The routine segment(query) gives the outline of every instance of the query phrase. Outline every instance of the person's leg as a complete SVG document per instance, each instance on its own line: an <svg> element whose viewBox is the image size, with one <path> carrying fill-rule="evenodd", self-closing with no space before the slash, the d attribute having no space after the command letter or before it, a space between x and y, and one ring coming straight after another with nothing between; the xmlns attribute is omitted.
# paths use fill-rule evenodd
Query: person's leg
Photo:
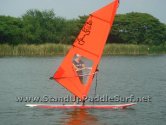
<svg viewBox="0 0 166 125"><path fill-rule="evenodd" d="M82 105L85 105L85 100L83 100L82 103Z"/></svg>
<svg viewBox="0 0 166 125"><path fill-rule="evenodd" d="M79 78L82 84L84 83L83 78L83 76L80 76Z"/></svg>

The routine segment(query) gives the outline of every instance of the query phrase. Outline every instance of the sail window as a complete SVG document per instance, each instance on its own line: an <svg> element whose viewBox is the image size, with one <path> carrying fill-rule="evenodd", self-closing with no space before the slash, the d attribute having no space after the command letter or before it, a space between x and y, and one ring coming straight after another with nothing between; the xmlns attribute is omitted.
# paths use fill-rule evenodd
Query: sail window
<svg viewBox="0 0 166 125"><path fill-rule="evenodd" d="M86 59L88 58L81 56L83 55L77 54L75 54L72 61L75 72L77 77L79 77L80 81L82 84L86 84L88 81L90 75L92 75L91 71L92 69L92 63L93 65L92 60Z"/></svg>

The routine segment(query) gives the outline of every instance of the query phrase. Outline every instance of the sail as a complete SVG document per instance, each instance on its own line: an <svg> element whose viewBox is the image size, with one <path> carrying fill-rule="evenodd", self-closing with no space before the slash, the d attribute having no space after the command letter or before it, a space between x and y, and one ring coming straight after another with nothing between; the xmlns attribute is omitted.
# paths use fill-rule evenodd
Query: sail
<svg viewBox="0 0 166 125"><path fill-rule="evenodd" d="M102 8L90 14L88 18L80 32L66 56L55 73L53 77L57 82L63 86L73 94L83 100L88 94L89 91L92 84L93 79L96 72L97 67L101 58L102 53L110 30L118 7L118 0L114 0L113 2Z"/></svg>

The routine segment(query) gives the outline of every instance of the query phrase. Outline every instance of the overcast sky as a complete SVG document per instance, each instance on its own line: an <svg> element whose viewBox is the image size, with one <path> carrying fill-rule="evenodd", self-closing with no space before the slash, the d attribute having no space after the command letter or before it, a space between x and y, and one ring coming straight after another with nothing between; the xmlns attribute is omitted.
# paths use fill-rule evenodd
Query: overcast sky
<svg viewBox="0 0 166 125"><path fill-rule="evenodd" d="M53 9L57 16L60 16L69 19L76 18L80 15L87 15L92 12L111 2L113 0L0 0L0 15L7 15L16 17L20 17L21 15L25 14L27 10L31 9L48 10ZM134 12L143 12L148 13L159 19L161 22L166 23L166 0L120 0L120 6L118 9L118 13L123 14L121 13Z"/></svg>

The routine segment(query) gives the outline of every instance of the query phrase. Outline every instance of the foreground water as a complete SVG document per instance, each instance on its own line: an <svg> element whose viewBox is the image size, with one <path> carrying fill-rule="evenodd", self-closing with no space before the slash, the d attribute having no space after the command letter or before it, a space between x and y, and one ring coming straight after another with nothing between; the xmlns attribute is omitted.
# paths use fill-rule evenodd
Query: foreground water
<svg viewBox="0 0 166 125"><path fill-rule="evenodd" d="M58 109L40 109L24 107L26 106L24 105L31 102L18 102L18 97L41 97L45 96L50 97L60 97L65 96L70 94L59 85L52 81L48 79L54 72L58 66L62 59L62 57L38 58L12 57L0 58L0 124L4 125L28 125L32 124L41 125L72 125L76 124L85 125L89 124L94 125L134 125L138 124L149 125L155 125L157 124L162 125L166 125L166 56L146 56L128 57L124 56L120 57L114 57L106 56L108 57L103 57L99 67L100 71L98 75L97 94L99 96L104 96L106 95L110 97L118 96L123 97L127 97L134 96L134 98L143 97L150 97L150 100L144 100L148 102L138 102L137 105L132 108L127 109L123 110L93 110L95 109L87 110L76 110L70 109L66 110ZM94 83L89 96L93 96L94 92L95 82ZM116 104L113 102L102 102L102 104ZM90 101L86 103L92 104ZM115 102L120 103L122 102Z"/></svg>

